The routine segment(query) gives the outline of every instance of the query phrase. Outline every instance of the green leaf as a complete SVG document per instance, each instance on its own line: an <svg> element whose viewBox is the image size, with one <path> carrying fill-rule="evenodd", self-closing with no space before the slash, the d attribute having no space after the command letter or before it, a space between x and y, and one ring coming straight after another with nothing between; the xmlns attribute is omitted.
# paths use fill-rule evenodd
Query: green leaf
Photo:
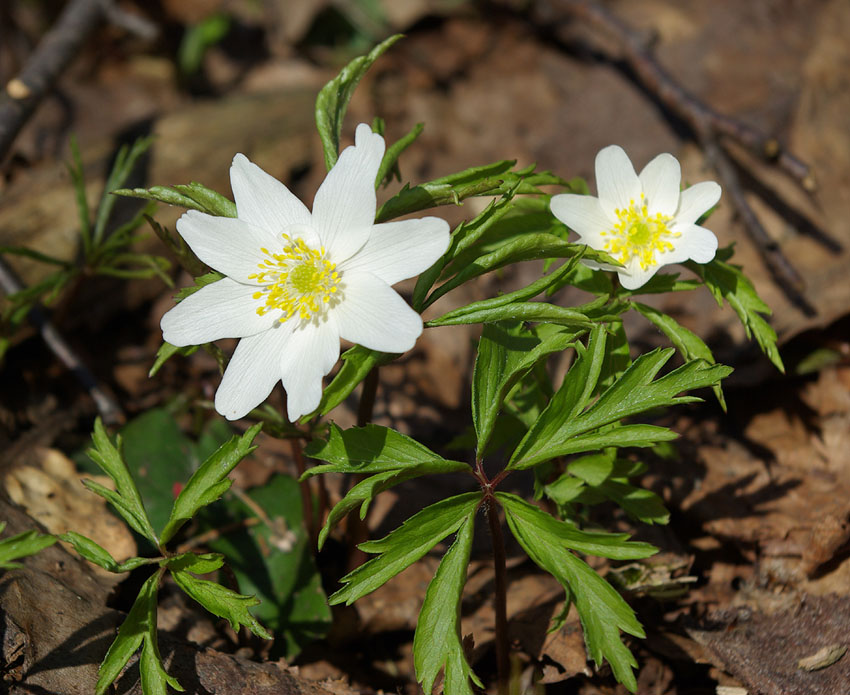
<svg viewBox="0 0 850 695"><path fill-rule="evenodd" d="M436 472L450 472L470 469L466 463L446 460L423 445L407 436L389 428L373 424L343 430L330 422L329 440L314 440L307 445L304 452L309 456L329 463L315 467L306 472L304 477L326 472L369 473L381 472L413 466L433 466Z"/></svg>
<svg viewBox="0 0 850 695"><path fill-rule="evenodd" d="M547 496L561 506L572 503L595 504L606 499L612 500L634 518L648 524L666 524L669 520L669 513L664 506L662 501L654 492L632 485L628 478L646 472L646 466L640 463L616 458L612 451L600 453L581 457L570 462L565 473L544 487Z"/></svg>
<svg viewBox="0 0 850 695"><path fill-rule="evenodd" d="M200 346L192 346L178 347L164 341L157 352L155 361L148 374L149 378L155 376L161 368L170 358L176 354L187 356L192 354L199 349Z"/></svg>
<svg viewBox="0 0 850 695"><path fill-rule="evenodd" d="M111 192L115 195L151 200L198 211L215 216L238 217L235 203L224 196L196 182L191 183L172 186L155 186L148 188L118 189Z"/></svg>
<svg viewBox="0 0 850 695"><path fill-rule="evenodd" d="M215 571L221 568L224 563L224 556L219 553L205 553L200 555L190 552L186 552L177 555L162 559L160 565L167 568L172 571L188 571L197 574L207 574Z"/></svg>
<svg viewBox="0 0 850 695"><path fill-rule="evenodd" d="M276 637L269 657L293 659L304 646L324 636L330 628L331 616L320 575L315 564L311 544L305 529L300 486L291 476L274 475L267 483L248 492L246 501L231 495L201 510L197 516L199 532L226 527L233 530L209 542L208 547L227 556L228 566L237 580L240 593L257 596L262 602L252 610L253 615Z"/></svg>
<svg viewBox="0 0 850 695"><path fill-rule="evenodd" d="M119 435L113 445L100 419L96 418L92 438L95 447L86 453L115 483L116 491L114 492L101 485L89 480L84 481L84 485L110 502L133 529L156 545L158 541L145 509L144 503L122 455L122 440Z"/></svg>
<svg viewBox="0 0 850 695"><path fill-rule="evenodd" d="M251 444L263 425L259 423L250 428L240 437L233 437L208 458L195 472L176 498L168 520L160 535L160 541L164 544L168 542L185 522L191 519L200 508L209 504L220 498L230 487L232 482L227 476L239 462L255 449Z"/></svg>
<svg viewBox="0 0 850 695"><path fill-rule="evenodd" d="M434 683L440 670L445 666L445 681L444 692L454 695L473 695L469 682L470 677L481 689L482 684L472 670L465 657L462 643L460 619L460 603L467 574L474 529L474 513L470 513L458 531L455 541L444 556L433 579L429 584L419 616L414 637L414 659L417 678L426 694L432 693Z"/></svg>
<svg viewBox="0 0 850 695"><path fill-rule="evenodd" d="M163 530L170 521L179 524L172 516L175 501L184 484L210 455L231 438L232 430L223 420L217 419L210 421L200 440L195 442L183 433L171 412L163 408L151 409L127 423L121 430L124 456L128 467L136 481L152 526L158 530ZM172 527L168 533L173 533L177 528Z"/></svg>
<svg viewBox="0 0 850 695"><path fill-rule="evenodd" d="M570 522L557 520L546 512L515 495L508 493L497 492L496 496L514 518L530 527L534 527L548 543L582 553L617 560L630 560L648 557L656 553L658 549L648 543L628 541L629 533L583 532Z"/></svg>
<svg viewBox="0 0 850 695"><path fill-rule="evenodd" d="M508 172L514 164L515 160L505 160L491 164L474 167L412 187L406 185L396 195L381 206L376 213L376 223L384 222L417 211L449 204L458 205L467 197L487 194L500 196L503 180L502 176Z"/></svg>
<svg viewBox="0 0 850 695"><path fill-rule="evenodd" d="M455 319L471 314L497 309L516 302L523 302L538 295L557 283L571 272L572 268L578 261L581 256L576 256L566 262L553 273L544 276L524 288L486 300L477 301L446 313L437 319L427 322L427 326L447 325Z"/></svg>
<svg viewBox="0 0 850 695"><path fill-rule="evenodd" d="M654 377L672 355L673 349L661 350L657 349L638 358L613 385L606 390L595 403L581 413L574 413L574 402L567 398L555 398L514 452L507 469L523 469L575 450L570 440L639 413L656 408L701 400L692 396L676 396L685 391L713 385L732 372L731 368L721 365L707 365L701 360L695 360L654 381ZM635 436L645 442L650 440L656 430L631 430L625 437ZM612 430L604 436L616 437L616 430ZM565 382L571 378L569 372ZM570 389L579 388L569 385Z"/></svg>
<svg viewBox="0 0 850 695"><path fill-rule="evenodd" d="M543 233L529 233L502 244L496 250L479 257L471 263L465 265L462 270L431 293L428 300L429 304L453 289L470 280L483 274L517 262L550 258L568 258L580 255L586 259L603 260L604 253L587 249L582 245L566 242L551 234Z"/></svg>
<svg viewBox="0 0 850 695"><path fill-rule="evenodd" d="M543 322L560 325L586 329L596 325L586 315L575 309L550 304L542 302L516 302L511 304L483 310L473 311L449 318L440 317L427 323L428 327L481 323L493 323L504 320L516 321Z"/></svg>
<svg viewBox="0 0 850 695"><path fill-rule="evenodd" d="M519 323L486 324L480 340L473 374L472 395L472 412L473 422L478 440L477 453L480 458L486 448L499 412L507 395L516 383L540 360L553 353L562 351L573 344L582 331L574 331L546 324L532 328L525 328Z"/></svg>
<svg viewBox="0 0 850 695"><path fill-rule="evenodd" d="M610 663L615 677L632 692L636 691L636 682L632 669L637 667L637 661L620 639L620 630L637 637L645 637L644 632L633 611L618 593L588 565L568 550L574 543L569 534L577 533L568 523L558 521L517 497L497 491L496 496L504 506L507 522L514 536L535 563L556 578L574 599L582 624L588 653L598 666L605 658ZM587 534L593 536L610 536L609 541L596 540L597 546L613 555L621 549L633 545L634 557L645 557L657 551L645 543L630 543L622 540L622 534Z"/></svg>
<svg viewBox="0 0 850 695"><path fill-rule="evenodd" d="M684 264L701 278L713 295L720 307L725 299L737 314L746 331L748 337L754 337L762 351L780 371L784 373L784 366L778 350L776 333L762 316L771 314L770 308L758 295L751 281L744 275L739 266L728 264L716 258L709 263L704 265L689 261Z"/></svg>
<svg viewBox="0 0 850 695"><path fill-rule="evenodd" d="M370 51L367 55L356 58L343 68L339 75L326 84L318 94L315 109L315 119L323 147L326 167L329 171L338 160L341 130L344 116L353 93L358 83L377 59L403 36L397 34L385 40Z"/></svg>
<svg viewBox="0 0 850 695"><path fill-rule="evenodd" d="M343 430L331 422L328 441L313 440L304 450L307 455L330 463L310 468L301 479L325 472L337 472L355 474L376 473L351 488L345 496L331 511L319 535L318 544L321 549L332 528L357 506L361 507L361 518L365 518L370 502L377 494L405 481L428 474L469 471L469 467L466 463L444 459L412 439L391 429L374 425Z"/></svg>
<svg viewBox="0 0 850 695"><path fill-rule="evenodd" d="M398 160L402 152L410 146L417 139L424 129L424 123L418 123L408 133L387 148L379 168L376 178L375 184L377 189L383 183L388 184L394 176L401 182L401 177L398 165Z"/></svg>
<svg viewBox="0 0 850 695"><path fill-rule="evenodd" d="M140 671L143 692L147 695L153 693L166 695L166 684L179 691L184 691L179 683L165 672L162 666L157 643L156 621L158 584L161 577L161 570L152 575L143 585L129 613L99 668L95 694L103 695L118 676L134 653L143 645L140 663Z"/></svg>
<svg viewBox="0 0 850 695"><path fill-rule="evenodd" d="M471 492L446 499L429 506L408 519L399 527L382 539L361 544L359 548L368 553L379 553L379 556L370 560L342 578L343 587L329 598L330 605L342 603L349 605L363 596L373 591L422 557L438 543L450 534L456 532L481 501L481 492Z"/></svg>
<svg viewBox="0 0 850 695"><path fill-rule="evenodd" d="M177 55L177 64L182 77L188 77L194 75L200 69L204 56L209 48L220 42L230 31L231 19L228 14L217 12L208 15L197 23L187 28L180 42Z"/></svg>
<svg viewBox="0 0 850 695"><path fill-rule="evenodd" d="M31 530L0 540L0 569L12 569L21 567L23 565L12 561L25 557L33 555L54 544L57 540L55 536L41 534L35 530ZM6 522L0 522L0 533L5 529Z"/></svg>
<svg viewBox="0 0 850 695"><path fill-rule="evenodd" d="M119 565L114 559L108 551L94 541L74 531L70 531L59 536L60 539L71 544L80 555L91 562L111 572L117 572Z"/></svg>
<svg viewBox="0 0 850 695"><path fill-rule="evenodd" d="M207 610L217 616L228 620L233 630L237 631L242 624L255 634L265 639L273 638L253 616L247 609L259 604L260 600L253 596L242 595L212 581L199 579L186 571L171 571L174 579L184 592L200 604Z"/></svg>
<svg viewBox="0 0 850 695"><path fill-rule="evenodd" d="M634 308L664 333L671 341L686 362L696 359L701 359L710 364L714 364L715 360L712 352L702 339L690 330L681 325L670 316L663 313L653 307L637 302L633 302ZM716 397L724 412L726 411L726 405L721 385L718 384L712 387Z"/></svg>

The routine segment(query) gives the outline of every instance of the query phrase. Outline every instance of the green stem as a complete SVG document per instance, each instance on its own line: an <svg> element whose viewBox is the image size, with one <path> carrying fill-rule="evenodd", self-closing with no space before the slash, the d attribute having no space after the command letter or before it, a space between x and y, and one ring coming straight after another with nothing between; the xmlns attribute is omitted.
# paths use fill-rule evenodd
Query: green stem
<svg viewBox="0 0 850 695"><path fill-rule="evenodd" d="M367 375L363 382L363 386L358 409L357 427L362 427L371 422L374 408L379 377L379 367L375 366Z"/></svg>

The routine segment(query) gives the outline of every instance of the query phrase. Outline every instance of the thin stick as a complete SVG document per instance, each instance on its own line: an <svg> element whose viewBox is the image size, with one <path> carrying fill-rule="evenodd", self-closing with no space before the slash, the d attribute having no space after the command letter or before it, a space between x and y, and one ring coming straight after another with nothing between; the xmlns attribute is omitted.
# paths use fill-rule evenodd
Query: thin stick
<svg viewBox="0 0 850 695"><path fill-rule="evenodd" d="M299 486L301 495L302 507L302 512L310 543L310 548L316 548L318 540L318 531L314 514L312 495L309 480L299 480ZM292 438L289 441L290 450L295 462L299 478L305 473L306 467L301 447L301 443L298 439Z"/></svg>
<svg viewBox="0 0 850 695"><path fill-rule="evenodd" d="M53 353L74 375L91 396L104 423L111 425L123 422L125 418L119 405L100 385L96 378L64 339L56 328L45 315L40 306L36 304L29 311L28 318L38 330L47 346ZM12 268L0 256L0 289L9 296L25 288Z"/></svg>
<svg viewBox="0 0 850 695"><path fill-rule="evenodd" d="M4 159L17 135L48 91L52 88L59 76L71 62L92 32L106 16L111 0L73 0L67 4L53 27L43 38L19 75L9 82L0 97L0 163Z"/></svg>

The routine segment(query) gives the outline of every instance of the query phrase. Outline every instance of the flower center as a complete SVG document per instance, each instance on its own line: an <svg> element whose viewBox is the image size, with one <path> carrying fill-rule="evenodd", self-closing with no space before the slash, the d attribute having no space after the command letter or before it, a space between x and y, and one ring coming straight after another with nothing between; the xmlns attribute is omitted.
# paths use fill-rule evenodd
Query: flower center
<svg viewBox="0 0 850 695"><path fill-rule="evenodd" d="M266 257L258 265L259 272L249 276L264 286L253 294L254 299L263 300L256 312L262 315L279 308L283 313L279 321L284 322L296 315L302 320L309 321L315 316L324 314L331 302L332 297L339 291L340 277L335 265L328 260L325 248L313 249L300 238L294 239L283 232L284 245L280 253L273 253L264 247L260 249Z"/></svg>
<svg viewBox="0 0 850 695"><path fill-rule="evenodd" d="M657 265L656 253L663 253L675 249L670 239L679 237L682 233L669 231L668 223L674 218L658 213L650 217L644 195L642 192L639 204L632 200L628 208L615 210L618 220L612 229L601 233L605 240L603 248L610 255L625 265L635 258L639 261L641 268L645 270L651 266Z"/></svg>

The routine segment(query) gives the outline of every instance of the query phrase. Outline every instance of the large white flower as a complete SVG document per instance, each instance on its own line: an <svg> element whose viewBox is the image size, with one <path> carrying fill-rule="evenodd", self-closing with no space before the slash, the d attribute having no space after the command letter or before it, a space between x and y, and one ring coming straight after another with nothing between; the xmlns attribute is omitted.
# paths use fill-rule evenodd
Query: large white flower
<svg viewBox="0 0 850 695"><path fill-rule="evenodd" d="M702 182L680 191L681 171L677 158L665 153L657 156L637 175L624 149L613 144L597 153L595 165L598 197L569 194L554 195L551 200L551 210L555 216L578 234L581 242L594 249L604 251L623 264L624 268L614 267L624 288L632 290L641 287L663 266L691 259L699 263L707 263L713 259L718 243L712 232L696 224L697 220L720 200L721 187L713 181Z"/></svg>
<svg viewBox="0 0 850 695"><path fill-rule="evenodd" d="M177 230L202 261L226 276L187 297L162 317L163 339L176 346L204 344L222 338L240 338L215 397L216 410L229 419L241 418L265 399L279 380L287 392L288 418L294 420L319 406L323 379L339 358L340 338L383 352L400 353L411 349L424 328L420 316L389 286L427 270L446 250L449 243L449 224L435 217L375 224L376 203L375 180L385 149L384 139L363 123L356 128L355 145L344 150L316 193L312 214L286 187L239 153L231 166L231 180L238 218L216 217L190 210L178 220Z"/></svg>

